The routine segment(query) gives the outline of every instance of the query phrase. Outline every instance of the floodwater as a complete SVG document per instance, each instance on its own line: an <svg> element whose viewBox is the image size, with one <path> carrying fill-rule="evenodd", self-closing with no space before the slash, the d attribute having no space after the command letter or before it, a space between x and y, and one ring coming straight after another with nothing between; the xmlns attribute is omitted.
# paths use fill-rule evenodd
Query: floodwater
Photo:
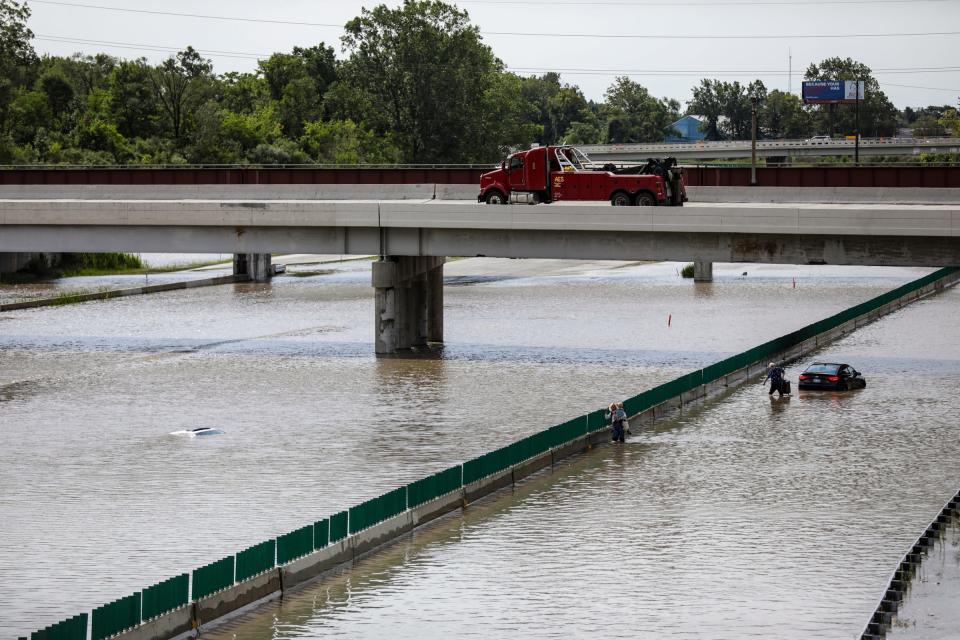
<svg viewBox="0 0 960 640"><path fill-rule="evenodd" d="M953 320L960 305L960 291L952 290L880 321L829 347L822 356L853 363L867 375L868 389L849 393L797 392L790 399L770 400L758 385L747 386L690 414L639 430L625 447L601 447L496 499L467 509L466 516L448 518L359 563L352 571L320 582L204 635L210 639L247 638L381 637L387 628L392 638L497 637L526 638L612 637L635 638L855 638L861 633L900 558L960 483L956 388L960 385L960 341ZM957 575L955 534L943 558L946 569ZM795 382L799 366L787 371Z"/></svg>
<svg viewBox="0 0 960 640"><path fill-rule="evenodd" d="M712 286L680 280L677 264L584 263L471 259L446 266L444 350L430 357L380 360L372 356L373 303L368 261L298 268L271 284L216 287L0 314L0 573L0 634L21 635L262 541L525 435L644 389L845 308L929 272L921 269L717 265ZM399 558L378 560L329 602L318 594L303 614L238 629L238 635L369 635L444 635L457 622L460 635L629 635L711 629L713 637L776 636L784 619L828 637L864 622L902 549L929 522L928 502L942 507L941 485L957 483L954 449L938 443L958 402L937 385L958 383L955 291L864 329L841 346L871 382L865 394L795 398L772 405L757 386L641 437L622 450L602 448L509 501L443 523L435 540ZM223 436L189 440L168 433L203 426L222 428Z"/></svg>
<svg viewBox="0 0 960 640"><path fill-rule="evenodd" d="M954 640L960 633L960 566L960 517L955 513L947 528L924 558L915 577L911 581L909 590L886 637L894 640Z"/></svg>
<svg viewBox="0 0 960 640"><path fill-rule="evenodd" d="M165 269L161 272L99 276L68 277L49 281L14 284L0 282L0 304L11 303L53 297L63 294L76 293L88 293L207 278L232 273L232 254L137 254L147 269ZM201 270L185 270L191 265L212 263L224 261L228 263L218 268L208 268ZM179 271L166 271L174 268L183 268Z"/></svg>

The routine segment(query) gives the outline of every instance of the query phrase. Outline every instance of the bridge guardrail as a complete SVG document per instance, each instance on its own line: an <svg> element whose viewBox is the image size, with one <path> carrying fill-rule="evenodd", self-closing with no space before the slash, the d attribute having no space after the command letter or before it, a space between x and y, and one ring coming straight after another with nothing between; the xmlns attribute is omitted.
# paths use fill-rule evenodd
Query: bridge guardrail
<svg viewBox="0 0 960 640"><path fill-rule="evenodd" d="M226 589L256 573L292 562L297 558L369 529L384 521L406 513L427 501L459 490L583 438L607 427L602 408L530 435L500 448L393 490L324 519L194 570L192 574L190 600L194 602ZM959 272L959 268L943 268L836 314L645 391L624 401L625 411L632 417L657 408L686 393L781 353ZM167 605L182 606L184 574L93 610L91 640L103 640L150 620L142 605L142 594L174 580L169 596L156 597ZM32 633L29 640L88 640L87 614L81 614ZM273 549L278 556L273 564ZM239 557L244 557L241 571ZM151 603L150 615L156 610Z"/></svg>

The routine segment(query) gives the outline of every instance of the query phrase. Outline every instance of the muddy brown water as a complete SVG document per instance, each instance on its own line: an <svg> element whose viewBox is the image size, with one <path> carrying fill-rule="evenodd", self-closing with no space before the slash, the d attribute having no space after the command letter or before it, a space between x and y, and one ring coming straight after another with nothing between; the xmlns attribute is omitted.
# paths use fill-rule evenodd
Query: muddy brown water
<svg viewBox="0 0 960 640"><path fill-rule="evenodd" d="M927 272L907 269L717 265L712 286L679 279L676 264L623 264L470 260L448 265L445 307L446 347L428 358L376 359L372 353L373 305L368 263L344 263L323 276L277 278L272 285L237 285L6 314L0 325L0 602L0 634L21 635L226 555L538 430L662 382L872 297ZM868 390L848 395L805 395L773 403L757 385L635 438L623 449L600 448L516 493L436 526L334 581L313 586L282 606L235 621L221 633L253 638L318 635L424 637L451 635L538 637L589 635L753 637L848 637L861 629L898 557L943 501L940 489L957 484L956 398L942 390L960 381L960 354L954 321L960 297L952 290L859 331L829 353L854 362L868 376ZM169 433L201 426L222 427L224 436L190 440Z"/></svg>

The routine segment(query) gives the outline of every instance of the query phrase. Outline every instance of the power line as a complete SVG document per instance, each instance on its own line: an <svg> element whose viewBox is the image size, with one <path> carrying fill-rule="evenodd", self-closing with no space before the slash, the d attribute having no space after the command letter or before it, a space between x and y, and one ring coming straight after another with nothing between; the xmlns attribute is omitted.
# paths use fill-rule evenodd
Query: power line
<svg viewBox="0 0 960 640"><path fill-rule="evenodd" d="M952 0L816 0L802 1L790 0L782 2L763 0L736 0L728 2L718 1L671 2L667 6L661 1L651 2L603 0L595 2L583 0L456 0L460 4L554 6L606 6L654 8L660 8L665 6L670 9L681 6L696 6L700 7L715 6L783 6L836 5L904 4L915 4L919 2L936 3L950 2Z"/></svg>
<svg viewBox="0 0 960 640"><path fill-rule="evenodd" d="M45 35L36 35L34 39L45 41L73 44L102 46L143 51L151 51L165 53L175 53L186 48L184 47L140 44L120 42L92 40L68 37ZM215 55L217 57L226 57L246 59L261 59L268 58L270 54L261 54L201 49L197 49L198 53Z"/></svg>
<svg viewBox="0 0 960 640"><path fill-rule="evenodd" d="M960 35L958 31L930 32L866 33L831 34L771 35L760 34L738 35L688 35L666 34L615 34L536 32L490 31L480 30L484 35L532 37L628 39L673 40L747 40L841 38L922 37ZM62 2L55 0L31 0L36 3L141 14L162 15L203 19L319 27L343 28L338 24L279 20L171 12L141 9L135 9L76 3Z"/></svg>
<svg viewBox="0 0 960 640"><path fill-rule="evenodd" d="M634 76L647 76L750 77L767 77L788 75L787 71L772 69L621 69L555 68L509 66L507 70L518 73L543 73L552 72L575 75L615 76L619 75ZM98 40L43 34L37 34L34 39L59 43L87 45L165 53L174 53L186 47ZM871 71L876 75L916 73L953 73L960 72L960 66L876 68ZM197 49L198 53L214 57L225 57L256 60L268 58L271 54L203 49ZM896 87L951 91L955 90L882 83Z"/></svg>
<svg viewBox="0 0 960 640"><path fill-rule="evenodd" d="M592 69L553 67L549 68L512 66L506 68L511 71L524 73L553 72L575 75L660 75L666 76L703 74L708 75L734 75L741 76L754 74L763 76L780 75L789 75L789 71L778 69L761 70L757 69L681 69L663 69L655 70L633 69ZM905 73L953 73L960 72L960 66L948 67L915 67L893 68L879 68L871 70L872 74Z"/></svg>
<svg viewBox="0 0 960 640"><path fill-rule="evenodd" d="M695 35L655 34L612 34L578 33L530 32L505 32L481 31L486 35L537 37L593 38L612 39L686 40L768 40L813 39L832 39L841 38L845 39L860 38L953 36L960 35L960 32L907 32L874 34L866 33L828 34L770 35L755 34L747 35Z"/></svg>
<svg viewBox="0 0 960 640"><path fill-rule="evenodd" d="M916 86L910 85L903 85L883 82L885 83L879 83L886 86L901 88L906 88L926 90L938 91L954 93L960 94L960 89L956 89L935 87Z"/></svg>
<svg viewBox="0 0 960 640"><path fill-rule="evenodd" d="M300 26L344 28L342 24L304 22L259 18L249 18L173 12L156 10L136 9L56 1L54 0L29 0L34 3L54 5L78 8L92 9L139 14L159 15L203 19L274 24Z"/></svg>

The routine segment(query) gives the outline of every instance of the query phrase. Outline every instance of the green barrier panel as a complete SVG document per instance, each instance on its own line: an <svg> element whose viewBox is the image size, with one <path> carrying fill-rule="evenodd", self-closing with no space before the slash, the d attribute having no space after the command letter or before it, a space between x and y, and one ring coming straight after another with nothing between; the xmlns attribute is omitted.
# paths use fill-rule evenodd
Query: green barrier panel
<svg viewBox="0 0 960 640"><path fill-rule="evenodd" d="M458 465L416 481L407 486L407 492L409 508L415 507L457 490L462 486L462 466Z"/></svg>
<svg viewBox="0 0 960 640"><path fill-rule="evenodd" d="M587 414L587 428L588 432L596 431L607 426L608 422L605 417L606 409L600 409Z"/></svg>
<svg viewBox="0 0 960 640"><path fill-rule="evenodd" d="M495 450L492 454L489 460L489 475L499 473L508 469L512 465L510 445Z"/></svg>
<svg viewBox="0 0 960 640"><path fill-rule="evenodd" d="M463 484L466 485L470 484L484 477L481 467L482 467L484 455L470 460L463 463Z"/></svg>
<svg viewBox="0 0 960 640"><path fill-rule="evenodd" d="M30 640L86 640L87 632L88 614L84 613L56 623L38 631L31 633ZM27 640L25 637L18 640Z"/></svg>
<svg viewBox="0 0 960 640"><path fill-rule="evenodd" d="M382 496L380 502L381 512L379 521L387 520L406 511L407 509L407 488L404 486L393 490Z"/></svg>
<svg viewBox="0 0 960 640"><path fill-rule="evenodd" d="M92 640L102 640L140 624L141 620L141 594L139 592L94 609L92 613Z"/></svg>
<svg viewBox="0 0 960 640"><path fill-rule="evenodd" d="M329 542L331 543L336 542L346 537L348 530L348 513L344 511L330 517L329 534Z"/></svg>
<svg viewBox="0 0 960 640"><path fill-rule="evenodd" d="M463 464L463 481L464 485L469 484L503 470L509 466L507 448L508 447L504 447L475 458Z"/></svg>
<svg viewBox="0 0 960 640"><path fill-rule="evenodd" d="M181 574L142 590L142 603L141 620L145 621L171 611L187 604L189 600L189 574Z"/></svg>
<svg viewBox="0 0 960 640"><path fill-rule="evenodd" d="M511 445L512 450L509 456L510 464L512 466L545 453L550 448L549 435L549 431L541 431L525 438Z"/></svg>
<svg viewBox="0 0 960 640"><path fill-rule="evenodd" d="M369 527L373 520L374 514L378 507L379 497L366 501L349 509L349 533L353 534Z"/></svg>
<svg viewBox="0 0 960 640"><path fill-rule="evenodd" d="M649 409L652 405L650 401L652 395L649 391L645 391L640 394L624 401L624 409L628 416L633 416Z"/></svg>
<svg viewBox="0 0 960 640"><path fill-rule="evenodd" d="M349 511L349 519L350 533L352 534L377 524L406 510L407 502L406 487L401 487L376 498L371 499L353 507Z"/></svg>
<svg viewBox="0 0 960 640"><path fill-rule="evenodd" d="M276 566L276 541L272 539L253 546L236 554L235 571L235 581L240 582L269 570Z"/></svg>
<svg viewBox="0 0 960 640"><path fill-rule="evenodd" d="M330 541L330 523L328 518L315 522L313 529L313 540L314 550L318 550L327 547Z"/></svg>
<svg viewBox="0 0 960 640"><path fill-rule="evenodd" d="M234 585L234 565L235 559L233 555L220 560L194 570L192 579L193 585L192 599L196 601Z"/></svg>
<svg viewBox="0 0 960 640"><path fill-rule="evenodd" d="M741 359L738 354L707 366L703 370L703 378L705 383L714 381L728 375L741 368L740 363Z"/></svg>
<svg viewBox="0 0 960 640"><path fill-rule="evenodd" d="M561 446L586 434L586 428L587 420L585 416L580 416L564 423L556 425L549 430L552 432L551 442L551 446L556 447Z"/></svg>
<svg viewBox="0 0 960 640"><path fill-rule="evenodd" d="M293 560L309 554L314 550L314 540L313 523L281 536L276 539L276 547L277 561L278 565L285 564Z"/></svg>

